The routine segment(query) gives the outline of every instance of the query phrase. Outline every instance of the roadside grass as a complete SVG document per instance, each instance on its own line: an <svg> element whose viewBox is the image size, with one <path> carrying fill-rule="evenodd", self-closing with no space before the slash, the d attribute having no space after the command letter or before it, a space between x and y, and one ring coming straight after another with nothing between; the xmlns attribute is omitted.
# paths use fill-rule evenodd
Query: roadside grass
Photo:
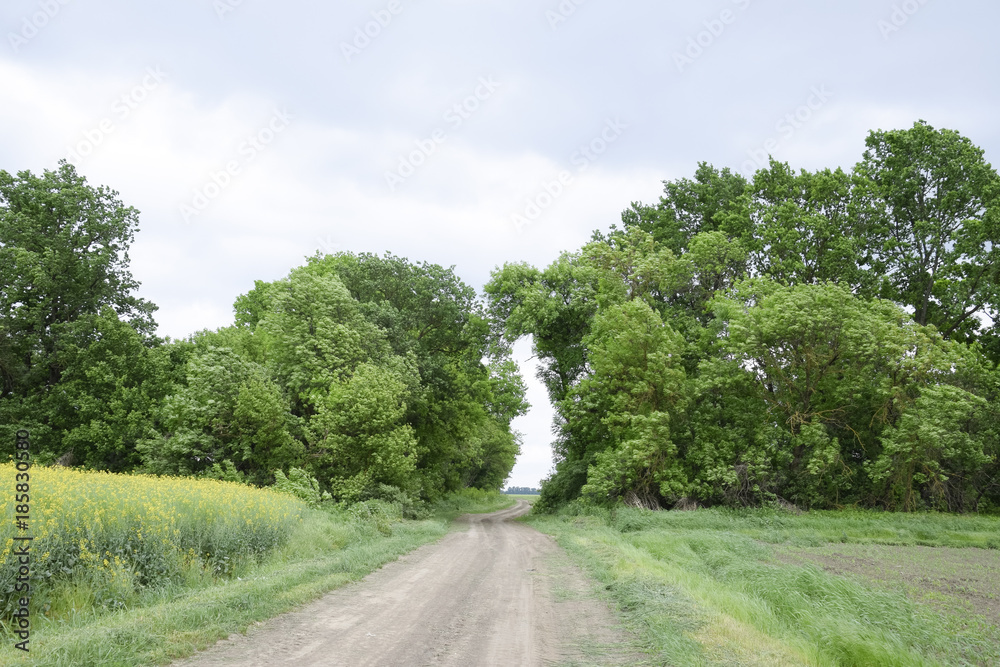
<svg viewBox="0 0 1000 667"><path fill-rule="evenodd" d="M477 489L467 488L450 494L430 505L429 510L435 518L450 521L463 514L470 514L487 513L511 507L514 503L508 496L499 492L490 492Z"/></svg>
<svg viewBox="0 0 1000 667"><path fill-rule="evenodd" d="M188 570L185 579L149 588L113 610L85 604L57 618L32 613L30 654L13 648L16 640L6 628L0 628L0 664L16 666L29 665L61 667L162 665L189 655L235 633L245 633L249 626L290 610L348 582L355 581L417 547L440 538L448 532L451 519L459 514L493 511L510 505L510 501L499 493L474 492L457 493L435 505L428 519L403 521L399 509L384 502L385 507L303 509L301 521L296 522L287 540L260 559L243 561L228 572Z"/></svg>
<svg viewBox="0 0 1000 667"><path fill-rule="evenodd" d="M621 508L612 511L572 504L557 515L528 516L527 522L550 534L601 583L634 632L644 639L644 649L665 665L739 664L744 665L1000 665L1000 650L992 633L909 599L902 590L829 573L809 562L794 563L776 556L791 549L807 549L827 544L961 546L1000 560L1000 552L992 548L1000 532L1000 518L925 514L921 515L862 512L815 512L796 514L774 510L659 512Z"/></svg>

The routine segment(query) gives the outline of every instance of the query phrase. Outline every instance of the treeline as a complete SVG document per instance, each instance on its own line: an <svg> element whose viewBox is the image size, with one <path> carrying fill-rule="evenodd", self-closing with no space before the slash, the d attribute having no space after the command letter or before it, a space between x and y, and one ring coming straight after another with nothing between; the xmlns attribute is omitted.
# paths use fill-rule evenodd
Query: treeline
<svg viewBox="0 0 1000 667"><path fill-rule="evenodd" d="M536 488L532 487L524 487L515 486L509 487L504 491L505 494L522 495L539 495L540 491Z"/></svg>
<svg viewBox="0 0 1000 667"><path fill-rule="evenodd" d="M510 356L489 349L489 326L474 291L447 268L388 255L316 255L280 281L258 283L236 301L233 325L173 342L155 337L154 305L134 295L138 286L128 271L128 250L138 226L138 211L122 204L113 190L90 187L70 164L40 175L0 173L0 451L13 454L16 429L29 429L35 461L103 470L223 478L270 486L279 472L306 472L338 500L433 498L460 488L501 489L519 452L519 436L509 428L512 419L526 410L523 383Z"/></svg>
<svg viewBox="0 0 1000 667"><path fill-rule="evenodd" d="M694 178L665 182L663 197L654 205L633 204L612 229L542 270L522 263L504 265L486 287L498 346L530 334L557 417L556 470L543 484L539 507L552 507L578 497L652 507L783 502L816 509L847 506L978 511L1000 508L1000 332L996 324L1000 293L1000 179L979 148L957 133L918 122L909 130L870 132L862 158L853 170L798 171L774 160L751 179L701 163Z"/></svg>

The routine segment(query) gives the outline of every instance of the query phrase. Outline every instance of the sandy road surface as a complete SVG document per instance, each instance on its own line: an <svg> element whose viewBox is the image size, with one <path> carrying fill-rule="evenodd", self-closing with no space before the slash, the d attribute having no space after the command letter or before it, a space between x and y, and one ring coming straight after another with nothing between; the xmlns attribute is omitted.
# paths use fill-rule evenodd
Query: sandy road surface
<svg viewBox="0 0 1000 667"><path fill-rule="evenodd" d="M569 563L566 555L549 537L521 523L508 521L529 511L528 504L520 500L513 508L492 514L466 516L459 520L468 526L387 565L360 582L341 588L306 606L257 626L245 636L236 635L185 661L174 663L175 667L329 666L453 665L457 666L600 665L631 664L635 658L623 644L625 639L607 608L591 595L592 585Z"/></svg>

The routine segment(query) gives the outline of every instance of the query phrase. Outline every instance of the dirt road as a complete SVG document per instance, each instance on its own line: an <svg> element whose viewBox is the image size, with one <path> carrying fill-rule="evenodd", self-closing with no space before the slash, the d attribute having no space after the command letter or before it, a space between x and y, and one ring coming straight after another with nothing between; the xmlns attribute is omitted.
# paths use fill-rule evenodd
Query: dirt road
<svg viewBox="0 0 1000 667"><path fill-rule="evenodd" d="M457 666L602 665L634 664L635 656L625 645L626 640L607 608L592 596L592 584L587 581L550 537L511 519L528 512L528 504L520 500L515 507L497 513L462 517L464 530L453 532L434 544L425 546L378 570L363 581L335 591L313 603L253 628L246 636L236 635L185 661L174 663L175 667L328 666L453 665Z"/></svg>

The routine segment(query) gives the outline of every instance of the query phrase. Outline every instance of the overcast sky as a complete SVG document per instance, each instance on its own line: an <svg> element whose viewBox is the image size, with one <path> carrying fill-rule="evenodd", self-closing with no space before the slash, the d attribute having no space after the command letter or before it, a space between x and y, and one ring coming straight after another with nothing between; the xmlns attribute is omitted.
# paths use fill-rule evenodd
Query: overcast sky
<svg viewBox="0 0 1000 667"><path fill-rule="evenodd" d="M999 160L1000 5L994 0L844 0L811 3L776 0L653 1L649 0L371 0L333 3L251 0L3 0L0 9L0 170L42 172L69 158L93 185L108 185L141 211L141 226L130 254L133 274L142 284L140 295L158 304L159 334L174 338L232 323L232 302L258 279L278 280L316 251L385 252L451 267L477 291L505 261L527 261L541 267L585 242L594 229L606 229L632 201L656 202L664 180L691 176L700 160L749 174L771 154L797 168L851 167L860 159L868 130L908 128L918 119L958 131L984 149L990 162ZM516 423L526 444L509 483L535 487L550 469L550 411L530 361L529 344L516 349L528 377L534 410Z"/></svg>

